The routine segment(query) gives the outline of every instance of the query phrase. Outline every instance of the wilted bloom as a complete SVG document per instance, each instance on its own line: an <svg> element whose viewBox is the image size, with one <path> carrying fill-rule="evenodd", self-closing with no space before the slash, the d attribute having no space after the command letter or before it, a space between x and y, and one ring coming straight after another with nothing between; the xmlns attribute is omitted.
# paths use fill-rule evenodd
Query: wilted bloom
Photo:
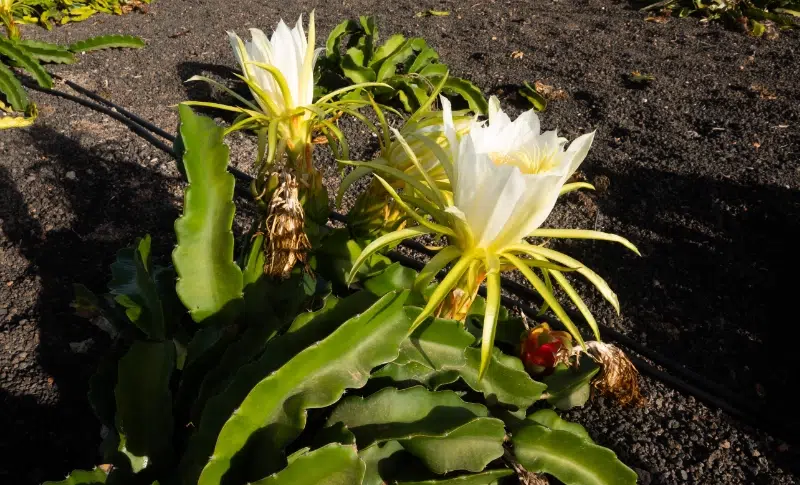
<svg viewBox="0 0 800 485"><path fill-rule="evenodd" d="M491 97L488 122L473 122L467 134L458 136L449 102L443 97L443 130L448 140L449 154L437 153L450 185L450 191L445 190L423 170L418 177L398 176L412 189L413 197L398 194L389 183L378 177L392 196L418 225L388 234L377 239L364 250L351 275L375 251L404 239L425 234L445 235L450 245L441 249L420 273L414 286L419 289L426 287L441 270L452 265L447 275L433 291L426 306L414 323L414 328L449 301L448 294L455 292L475 296L478 286L485 278L487 291L482 343L481 376L490 362L500 304L500 272L517 269L533 286L580 345L584 345L581 335L553 294L551 280L559 284L584 316L599 338L597 324L586 306L562 273L575 271L586 277L619 310L617 298L603 279L576 260L560 252L527 242L526 237L597 239L618 242L639 253L630 242L621 237L596 231L539 228L552 211L559 194L591 185L583 183L564 184L587 156L594 134L582 135L569 144L553 131L541 133L537 114L532 109L513 121L501 110L497 98ZM394 132L411 159L419 158L403 139L400 133ZM397 171L383 170L385 176L398 177ZM534 272L534 268L541 272L542 278Z"/></svg>
<svg viewBox="0 0 800 485"><path fill-rule="evenodd" d="M572 339L569 333L560 331L552 331L547 323L542 323L534 328L524 335L521 345L520 357L527 370L533 375L541 376L550 374L558 363L568 364L572 349Z"/></svg>
<svg viewBox="0 0 800 485"><path fill-rule="evenodd" d="M301 16L292 30L281 19L270 40L262 30L250 29L252 40L245 42L233 32L228 32L229 38L238 62L243 70L245 79L255 99L264 111L274 116L278 116L291 112L297 108L312 105L314 87L313 70L316 58L320 50L314 50L315 37L314 14L312 11L309 21L309 34L307 39L304 33Z"/></svg>
<svg viewBox="0 0 800 485"><path fill-rule="evenodd" d="M638 372L633 364L623 351L613 345L601 342L593 341L587 343L588 353L603 366L601 373L594 381L595 388L602 393L615 399L623 406L631 404L640 405L646 401L639 391Z"/></svg>
<svg viewBox="0 0 800 485"><path fill-rule="evenodd" d="M306 259L306 251L311 247L305 231L304 224L305 213L298 197L298 184L294 177L287 173L281 173L281 182L275 191L270 202L266 220L266 232L264 241L266 261L264 271L271 276L284 278L288 277L296 263L304 263Z"/></svg>

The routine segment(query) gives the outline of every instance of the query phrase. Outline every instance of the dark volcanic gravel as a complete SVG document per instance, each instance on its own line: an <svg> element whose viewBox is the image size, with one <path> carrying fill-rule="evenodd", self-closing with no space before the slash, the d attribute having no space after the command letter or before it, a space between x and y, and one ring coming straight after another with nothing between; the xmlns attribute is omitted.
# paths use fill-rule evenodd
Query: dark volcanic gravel
<svg viewBox="0 0 800 485"><path fill-rule="evenodd" d="M640 247L642 259L606 243L579 241L564 249L606 277L621 299L623 311L619 317L592 291L583 292L600 320L713 380L789 423L798 421L793 394L794 345L799 335L791 311L796 242L790 242L800 228L800 34L786 31L775 41L760 40L691 19L673 19L665 24L648 23L630 4L605 1L555 2L492 1L292 2L291 6L235 0L157 0L146 13L118 17L102 16L48 32L28 26L24 35L65 43L101 33L128 33L142 36L150 44L143 51L90 53L73 66L55 66L51 70L111 99L171 132L178 122L173 105L190 97L208 97L208 88L181 83L194 74L214 74L234 63L224 31L259 27L270 31L280 17L292 22L315 6L321 37L341 20L363 14L377 14L383 38L397 32L425 37L457 75L468 77L513 108L515 85L539 80L567 92L569 98L552 102L541 116L545 128L557 128L569 139L596 128L595 143L582 171L600 189L595 193L568 196L547 223L552 226L593 228L625 235ZM85 399L86 382L107 341L92 325L74 316L69 306L74 282L102 292L115 251L146 232L153 234L157 255L169 257L172 223L179 210L181 184L169 158L114 121L72 103L36 93L41 115L32 129L0 132L0 483L24 484L62 477L70 468L95 465L100 432ZM622 410L600 398L569 414L640 473L641 484L799 484L797 446L761 433L655 381L643 379L650 405L644 409ZM245 168L252 154L251 141L233 147L234 163ZM633 69L656 77L648 86L631 85L625 78ZM415 18L414 13L428 9L452 11L450 16ZM353 127L354 144L368 145L364 132ZM335 184L335 172L329 158L325 172Z"/></svg>

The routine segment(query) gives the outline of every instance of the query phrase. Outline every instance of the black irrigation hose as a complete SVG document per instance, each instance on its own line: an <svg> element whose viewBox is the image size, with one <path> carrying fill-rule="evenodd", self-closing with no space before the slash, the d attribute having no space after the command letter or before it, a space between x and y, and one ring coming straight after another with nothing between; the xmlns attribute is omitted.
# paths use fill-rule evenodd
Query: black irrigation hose
<svg viewBox="0 0 800 485"><path fill-rule="evenodd" d="M113 103L90 90L76 84L71 81L55 76L54 77L62 81L72 89L99 103L106 105L133 121L137 124L147 129L153 133L166 139L171 142L175 142L175 136L153 124L132 113L124 108Z"/></svg>
<svg viewBox="0 0 800 485"><path fill-rule="evenodd" d="M603 326L603 330L612 340L656 364L652 365L646 361L634 355L628 356L640 372L723 411L733 417L748 423L758 429L765 430L790 442L794 442L799 431L796 426L772 415L768 410L751 405L727 389L688 369L682 365L649 349L643 345L613 329ZM94 103L64 92L40 87L29 83L30 88L75 102L107 115L129 127L132 131L165 153L174 156L173 149L152 135L152 132L170 141L176 140L174 136L97 94L70 81L63 80L69 87L102 104ZM513 280L503 278L503 283L515 296L542 304L540 296L530 289ZM503 303L509 307L516 307L529 317L545 321L557 327L563 327L559 321L551 317L539 316L536 309L528 305L522 305L504 296ZM396 252L390 252L390 258L412 268L421 269L424 263ZM240 181L249 185L253 178L248 174L234 167L229 167L229 171ZM432 252L419 243L406 240L403 244L407 248L430 256ZM346 223L346 218L341 214L332 211L330 219ZM237 187L237 191L246 197L250 195L249 188ZM571 319L583 320L582 316L569 310ZM661 371L656 365L665 368L670 372ZM672 374L679 375L690 382L686 382Z"/></svg>
<svg viewBox="0 0 800 485"><path fill-rule="evenodd" d="M32 83L25 83L28 88L51 95L69 100L104 114L124 124L136 134L160 150L168 154L172 155L173 151L171 146L166 145L165 143L154 136L148 129L122 114L117 107L109 102L105 103L114 108L112 109L62 91L42 87Z"/></svg>

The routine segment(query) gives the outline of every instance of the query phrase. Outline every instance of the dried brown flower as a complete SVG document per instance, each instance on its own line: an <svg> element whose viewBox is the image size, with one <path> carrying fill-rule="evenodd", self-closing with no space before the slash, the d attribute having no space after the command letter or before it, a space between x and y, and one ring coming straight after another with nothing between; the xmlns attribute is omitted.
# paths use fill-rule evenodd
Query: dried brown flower
<svg viewBox="0 0 800 485"><path fill-rule="evenodd" d="M266 227L264 243L264 248L266 259L264 270L266 274L276 277L287 278L297 262L306 263L306 252L311 246L305 231L304 220L305 216L303 208L298 195L298 183L293 175L283 172L280 176L280 184L271 198L265 223Z"/></svg>
<svg viewBox="0 0 800 485"><path fill-rule="evenodd" d="M632 405L643 405L645 400L639 391L638 372L633 364L621 349L603 342L592 341L587 343L588 353L601 364L602 370L594 382L595 388L600 392L617 400L623 406Z"/></svg>

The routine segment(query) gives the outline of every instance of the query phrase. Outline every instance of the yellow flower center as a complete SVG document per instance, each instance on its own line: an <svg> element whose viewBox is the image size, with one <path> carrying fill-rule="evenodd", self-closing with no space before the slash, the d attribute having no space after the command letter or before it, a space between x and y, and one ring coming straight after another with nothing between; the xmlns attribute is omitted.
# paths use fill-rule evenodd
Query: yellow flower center
<svg viewBox="0 0 800 485"><path fill-rule="evenodd" d="M505 153L495 152L488 154L495 165L509 165L518 167L523 174L537 174L549 172L557 166L559 152L558 147L554 147L546 151L535 147L530 151L525 151L521 150Z"/></svg>

